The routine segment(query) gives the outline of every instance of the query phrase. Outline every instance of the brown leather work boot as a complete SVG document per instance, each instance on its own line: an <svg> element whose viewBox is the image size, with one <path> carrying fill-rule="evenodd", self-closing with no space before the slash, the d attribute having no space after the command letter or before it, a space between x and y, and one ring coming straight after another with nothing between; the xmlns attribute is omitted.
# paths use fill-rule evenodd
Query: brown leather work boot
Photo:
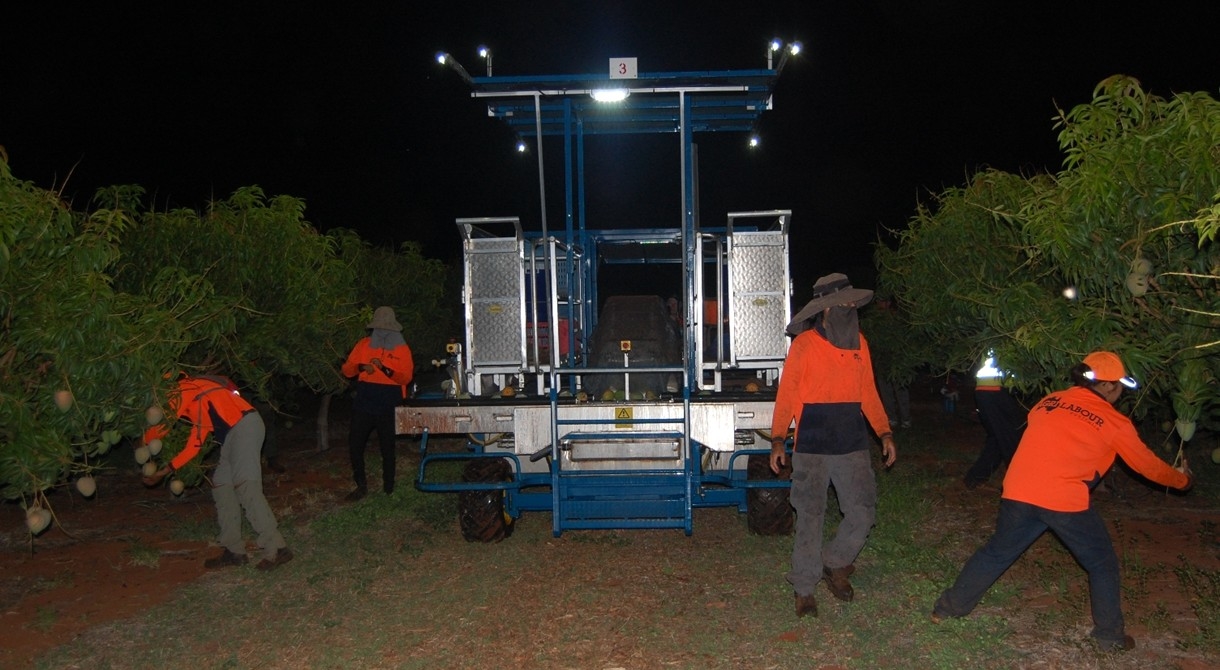
<svg viewBox="0 0 1220 670"><path fill-rule="evenodd" d="M797 593L795 595L795 612L798 619L807 616L817 617L817 604L814 594L804 595Z"/></svg>
<svg viewBox="0 0 1220 670"><path fill-rule="evenodd" d="M850 564L840 568L831 568L824 565L824 580L827 584L830 591L837 599L847 602L852 602L854 595L854 590L848 578L854 573L854 565Z"/></svg>

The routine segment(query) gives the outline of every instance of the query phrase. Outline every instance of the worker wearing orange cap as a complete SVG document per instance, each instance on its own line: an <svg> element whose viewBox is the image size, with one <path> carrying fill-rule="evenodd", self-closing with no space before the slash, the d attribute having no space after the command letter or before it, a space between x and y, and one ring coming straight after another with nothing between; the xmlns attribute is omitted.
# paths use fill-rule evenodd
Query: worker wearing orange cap
<svg viewBox="0 0 1220 670"><path fill-rule="evenodd" d="M945 591L935 603L932 621L968 615L995 581L1048 529L1054 532L1088 573L1094 627L1091 634L1102 650L1110 651L1134 648L1134 639L1126 634L1120 599L1119 563L1103 519L1091 504L1090 493L1119 456L1133 469L1157 484L1187 491L1194 482L1185 460L1175 469L1156 456L1139 437L1131 421L1113 406L1125 388L1135 388L1137 382L1127 375L1121 359L1113 352L1099 351L1090 354L1071 371L1075 387L1043 397L1029 413L1027 427L1006 474L995 533L989 541L968 560L952 587Z"/></svg>

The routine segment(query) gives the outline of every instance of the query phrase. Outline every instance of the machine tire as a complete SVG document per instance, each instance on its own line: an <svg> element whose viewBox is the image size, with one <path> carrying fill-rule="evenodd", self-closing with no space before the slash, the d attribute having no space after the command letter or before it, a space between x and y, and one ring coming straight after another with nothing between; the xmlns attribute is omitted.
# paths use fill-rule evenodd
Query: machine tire
<svg viewBox="0 0 1220 670"><path fill-rule="evenodd" d="M790 535L793 531L795 514L789 499L790 490L786 488L752 488L747 490L747 518L749 533L764 536ZM750 454L747 463L747 479L752 480L775 480L780 478L770 470L770 459L768 454ZM790 476L790 470L782 474L785 478Z"/></svg>
<svg viewBox="0 0 1220 670"><path fill-rule="evenodd" d="M505 512L503 489L458 491L459 518L462 535L469 542L496 543L511 535L514 526L513 521ZM512 468L506 460L481 458L469 461L465 467L462 477L462 482L504 482L512 480Z"/></svg>

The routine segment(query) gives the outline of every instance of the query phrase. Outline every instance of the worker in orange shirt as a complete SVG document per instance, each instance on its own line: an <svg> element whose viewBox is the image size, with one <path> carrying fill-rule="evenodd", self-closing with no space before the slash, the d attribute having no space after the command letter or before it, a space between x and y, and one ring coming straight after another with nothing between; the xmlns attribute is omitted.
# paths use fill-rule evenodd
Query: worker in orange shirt
<svg viewBox="0 0 1220 670"><path fill-rule="evenodd" d="M864 546L875 520L876 485L870 452L874 433L881 441L885 467L892 466L898 455L887 415L877 391L868 344L859 329L857 309L872 300L872 290L854 288L846 276L837 272L818 279L813 288L814 297L793 319L786 329L793 338L783 369L774 404L770 466L778 475L787 463L786 435L795 421L793 444L790 502L796 511L796 534L788 580L794 587L796 617L817 616L814 588L824 579L832 595L843 601L851 601L855 594L849 578L854 572L854 560ZM824 519L829 487L833 483L843 517L832 540L823 548Z"/></svg>
<svg viewBox="0 0 1220 670"><path fill-rule="evenodd" d="M945 591L934 604L932 621L968 615L995 581L1048 529L1054 532L1088 573L1094 638L1101 649L1111 651L1134 648L1134 639L1126 633L1121 607L1119 563L1103 519L1091 504L1090 493L1118 458L1155 483L1185 491L1191 488L1194 479L1184 459L1177 469L1165 463L1144 444L1130 420L1113 407L1125 388L1135 388L1136 382L1127 375L1121 359L1112 352L1100 351L1090 354L1071 371L1075 387L1043 397L1029 413L1026 430L1007 470L995 532L991 539L968 560L952 587Z"/></svg>
<svg viewBox="0 0 1220 670"><path fill-rule="evenodd" d="M343 376L356 378L356 387L349 432L349 453L356 488L344 498L351 503L361 499L367 494L367 477L364 454L367 442L374 429L378 433L382 462L383 490L387 495L393 493L395 484L396 448L395 409L407 396L407 386L412 382L414 365L411 352L402 335L402 327L391 307L381 306L376 309L368 327L370 334L357 342L342 366Z"/></svg>
<svg viewBox="0 0 1220 670"><path fill-rule="evenodd" d="M170 413L192 426L184 447L168 464L143 479L146 485L155 486L174 471L200 455L209 438L220 443L220 455L211 481L219 528L218 542L224 549L222 555L204 560L204 568L213 569L244 565L248 559L242 533L241 515L243 508L256 535L262 558L256 567L262 570L271 570L291 560L293 556L278 529L276 519L262 491L261 450L266 427L260 415L237 391L235 386L224 378L183 376L176 383L169 398ZM165 422L149 427L144 436L145 443L162 438L170 431Z"/></svg>

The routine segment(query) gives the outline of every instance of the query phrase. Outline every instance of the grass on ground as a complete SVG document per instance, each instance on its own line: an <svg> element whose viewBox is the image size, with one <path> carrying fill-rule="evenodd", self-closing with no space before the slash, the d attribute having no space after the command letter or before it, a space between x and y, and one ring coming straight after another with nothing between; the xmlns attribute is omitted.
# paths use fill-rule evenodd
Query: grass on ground
<svg viewBox="0 0 1220 670"><path fill-rule="evenodd" d="M173 602L133 619L97 628L46 655L36 667L145 668L189 664L203 668L448 668L519 667L546 668L876 668L1147 667L1146 656L1106 657L1087 645L1087 599L1079 588L1084 576L1066 552L1052 543L998 582L972 616L935 625L928 620L932 602L991 530L942 499L943 478L925 468L907 466L879 473L878 525L857 564L855 602L841 603L819 589L819 618L795 619L791 589L782 578L789 566L792 538L748 535L744 517L731 508L697 510L692 537L673 531L573 531L555 539L547 513L526 514L509 540L491 545L464 542L458 532L453 495L423 494L408 486L309 516L302 509L284 529L297 559L271 574L248 567L218 571L185 588ZM1177 573L1182 585L1197 594L1200 630L1179 643L1216 663L1220 590L1217 572L1184 568ZM1147 598L1146 566L1125 561L1126 598ZM938 435L909 433L904 441L905 453L933 453ZM1032 589L1044 592L1055 604L1031 614L1022 601ZM1170 633L1171 624L1152 607L1147 628Z"/></svg>

